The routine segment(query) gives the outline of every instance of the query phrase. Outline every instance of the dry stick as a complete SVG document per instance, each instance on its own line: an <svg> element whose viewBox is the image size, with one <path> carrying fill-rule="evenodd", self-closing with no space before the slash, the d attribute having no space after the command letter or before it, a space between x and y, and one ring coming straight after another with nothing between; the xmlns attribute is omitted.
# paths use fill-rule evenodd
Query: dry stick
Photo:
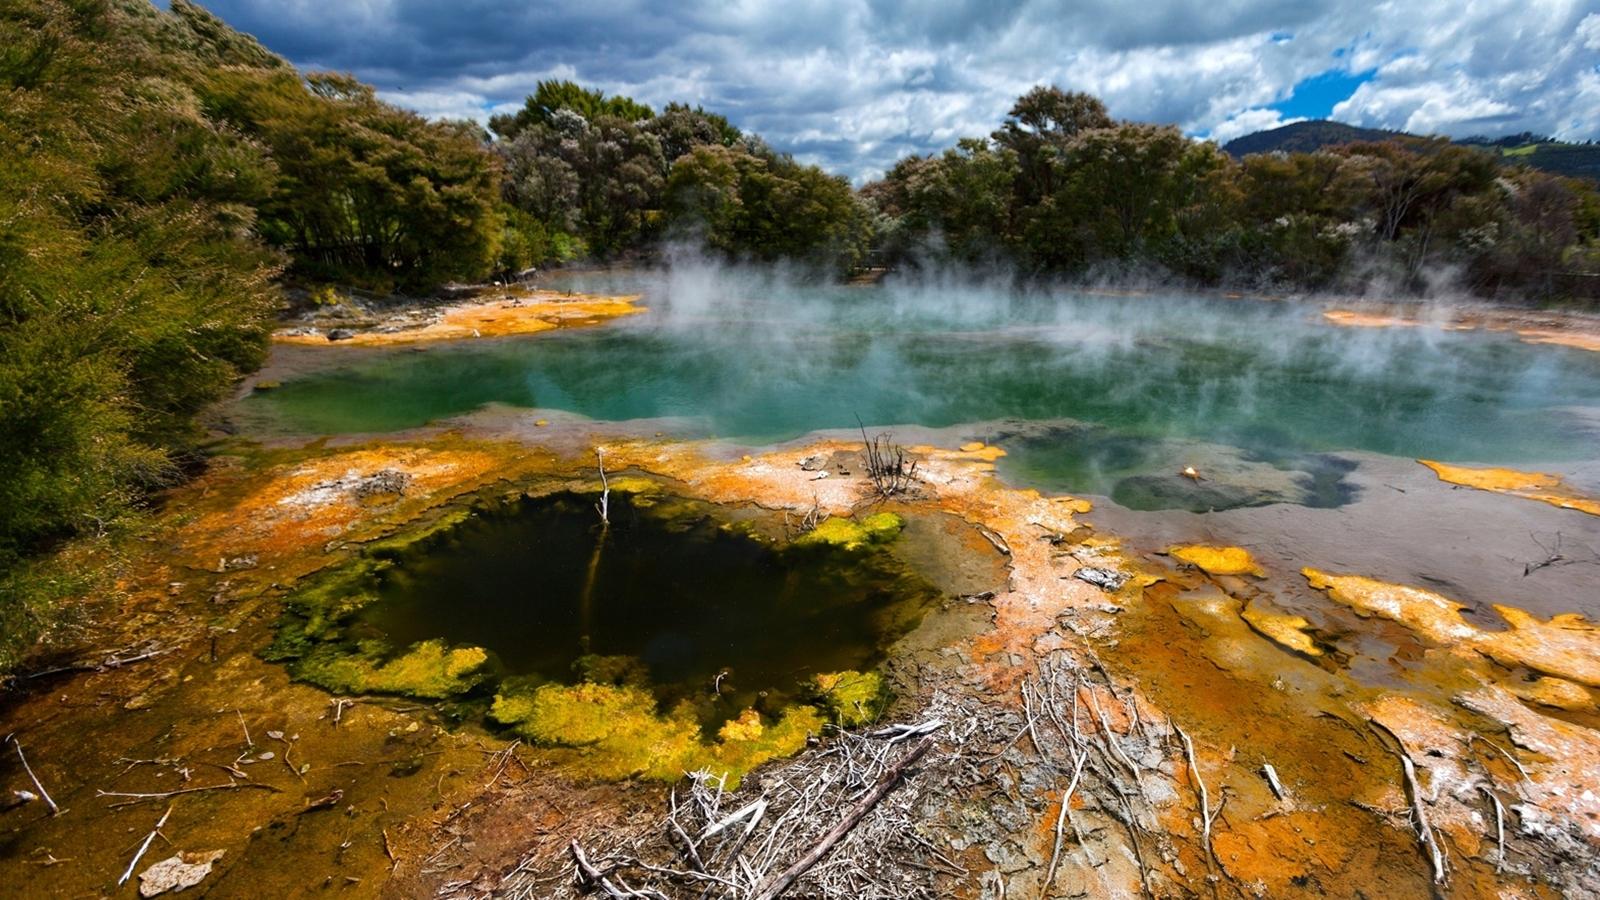
<svg viewBox="0 0 1600 900"><path fill-rule="evenodd" d="M1287 799L1287 795L1275 769L1271 763L1264 763L1262 767L1262 771L1272 791L1278 800L1282 801Z"/></svg>
<svg viewBox="0 0 1600 900"><path fill-rule="evenodd" d="M1489 786L1480 786L1480 790L1487 796L1492 803L1496 821L1498 851L1495 871L1499 875L1503 870L1505 859L1504 811L1500 799Z"/></svg>
<svg viewBox="0 0 1600 900"><path fill-rule="evenodd" d="M1210 829L1212 818L1210 811L1208 791L1198 767L1191 739L1181 727L1173 723L1174 728L1179 736L1184 748L1189 770L1197 788L1202 814L1202 837L1210 861L1215 864L1215 854L1212 846Z"/></svg>
<svg viewBox="0 0 1600 900"><path fill-rule="evenodd" d="M180 795L211 791L256 788L276 793L282 792L279 788L267 784L251 782L231 782L224 784L186 788L166 792L146 793L137 793L97 790L96 796L130 798L137 800L165 799Z"/></svg>
<svg viewBox="0 0 1600 900"><path fill-rule="evenodd" d="M1062 795L1061 806L1055 826L1053 851L1041 892L1041 898L1047 895L1050 888L1053 884L1059 863L1064 839L1064 827L1069 817L1068 812L1073 793L1077 785L1088 754L1083 750L1074 750L1074 768L1071 780Z"/></svg>
<svg viewBox="0 0 1600 900"><path fill-rule="evenodd" d="M8 737L15 749L20 761L35 787L37 788L41 797L50 809L52 817L61 814L58 806L48 793L26 760L19 740L12 735Z"/></svg>
<svg viewBox="0 0 1600 900"><path fill-rule="evenodd" d="M1427 854L1433 873L1434 884L1443 884L1446 879L1446 873L1444 855L1426 814L1423 795L1416 777L1415 765L1406 751L1404 743L1391 729L1374 719L1368 719L1373 726L1388 734L1397 743L1394 752L1400 757L1406 789L1411 803L1414 822L1420 843Z"/></svg>
<svg viewBox="0 0 1600 900"><path fill-rule="evenodd" d="M236 707L236 712L247 743L248 748L253 750L254 744L247 726L240 710Z"/></svg>
<svg viewBox="0 0 1600 900"><path fill-rule="evenodd" d="M825 857L835 844L851 831L860 820L897 786L905 770L929 751L935 743L935 738L927 736L888 770L868 793L860 799L838 824L823 836L814 847L783 872L757 888L753 900L772 900L782 895L807 871Z"/></svg>
<svg viewBox="0 0 1600 900"><path fill-rule="evenodd" d="M578 870L580 880L583 884L597 887L614 900L629 900L629 898L655 898L655 900L666 900L665 896L653 890L635 890L613 882L590 862L578 841L575 839L569 842L569 849Z"/></svg>
<svg viewBox="0 0 1600 900"><path fill-rule="evenodd" d="M138 863L146 853L153 840L169 818L174 806L170 804L168 808L142 843L125 871L117 883L120 886L126 883L132 875Z"/></svg>
<svg viewBox="0 0 1600 900"><path fill-rule="evenodd" d="M602 482L603 489L600 501L596 508L604 525L609 525L608 511L609 507L609 483L604 469L602 448L595 447L600 478Z"/></svg>

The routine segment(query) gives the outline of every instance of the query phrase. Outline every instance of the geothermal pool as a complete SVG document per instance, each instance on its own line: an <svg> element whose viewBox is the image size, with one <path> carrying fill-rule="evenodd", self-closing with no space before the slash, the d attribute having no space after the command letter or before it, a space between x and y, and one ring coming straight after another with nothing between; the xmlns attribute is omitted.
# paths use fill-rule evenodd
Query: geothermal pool
<svg viewBox="0 0 1600 900"><path fill-rule="evenodd" d="M961 427L1008 450L1001 473L1017 484L1110 498L1125 508L1211 510L1285 502L1314 507L1337 506L1351 498L1342 451L1501 465L1591 460L1600 441L1600 353L1522 343L1513 335L1423 327L1357 328L1333 326L1313 304L1199 296L1032 291L950 282L856 286L805 285L751 272L693 270L673 273L569 276L561 284L579 292L642 292L650 312L596 327L513 338L387 349L301 350L277 390L256 393L235 406L235 417L256 435L328 435L398 431L472 413L491 405L562 412L684 436L711 436L759 446L829 428ZM1176 476L1185 464L1211 477L1201 483Z"/></svg>

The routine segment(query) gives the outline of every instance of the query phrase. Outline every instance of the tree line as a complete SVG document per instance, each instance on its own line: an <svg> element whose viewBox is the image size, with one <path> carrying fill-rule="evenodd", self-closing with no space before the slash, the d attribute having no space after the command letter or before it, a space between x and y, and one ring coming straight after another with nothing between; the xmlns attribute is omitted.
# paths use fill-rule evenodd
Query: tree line
<svg viewBox="0 0 1600 900"><path fill-rule="evenodd" d="M987 137L966 139L940 154L908 157L861 191L878 213L877 247L886 262L913 266L931 260L969 263L1003 261L1027 272L1064 276L1114 277L1154 272L1192 284L1354 291L1373 285L1401 293L1424 291L1439 273L1485 297L1556 299L1573 288L1560 276L1600 271L1600 199L1592 182L1502 164L1496 155L1440 139L1405 138L1353 143L1316 152L1257 154L1235 161L1212 143L1188 139L1174 127L1114 120L1097 98L1041 85L1019 99L1000 128Z"/></svg>

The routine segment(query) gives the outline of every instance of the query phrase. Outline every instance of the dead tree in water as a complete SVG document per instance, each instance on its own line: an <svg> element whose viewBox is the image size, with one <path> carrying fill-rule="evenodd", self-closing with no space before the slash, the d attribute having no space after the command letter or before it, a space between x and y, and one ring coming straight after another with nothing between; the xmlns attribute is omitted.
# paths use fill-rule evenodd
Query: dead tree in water
<svg viewBox="0 0 1600 900"><path fill-rule="evenodd" d="M868 476L880 496L885 499L908 490L915 479L918 463L908 457L903 447L893 443L892 434L886 432L869 439L858 415L858 421L864 444Z"/></svg>

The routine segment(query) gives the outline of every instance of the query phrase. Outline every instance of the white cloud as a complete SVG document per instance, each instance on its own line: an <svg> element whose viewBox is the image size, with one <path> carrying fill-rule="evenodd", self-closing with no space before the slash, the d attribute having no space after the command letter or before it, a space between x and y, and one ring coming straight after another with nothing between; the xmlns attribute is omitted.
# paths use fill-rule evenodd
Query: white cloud
<svg viewBox="0 0 1600 900"><path fill-rule="evenodd" d="M929 152L995 129L1016 96L1041 81L1097 93L1119 117L1178 124L1190 133L1224 139L1286 122L1267 107L1290 96L1295 83L1330 69L1377 73L1333 113L1356 124L1453 134L1537 131L1575 139L1600 138L1600 16L1590 0L1385 0L1341 3L1330 0L1143 0L1087 0L1069 5L1038 0L690 0L667 6L632 0L603 4L500 0L454 0L448 6L412 0L318 3L302 0L205 0L223 17L298 63L355 71L390 98L430 115L487 117L488 111L515 108L540 78L569 78L659 105L674 99L706 105L798 156L861 177L881 171L909 152Z"/></svg>

